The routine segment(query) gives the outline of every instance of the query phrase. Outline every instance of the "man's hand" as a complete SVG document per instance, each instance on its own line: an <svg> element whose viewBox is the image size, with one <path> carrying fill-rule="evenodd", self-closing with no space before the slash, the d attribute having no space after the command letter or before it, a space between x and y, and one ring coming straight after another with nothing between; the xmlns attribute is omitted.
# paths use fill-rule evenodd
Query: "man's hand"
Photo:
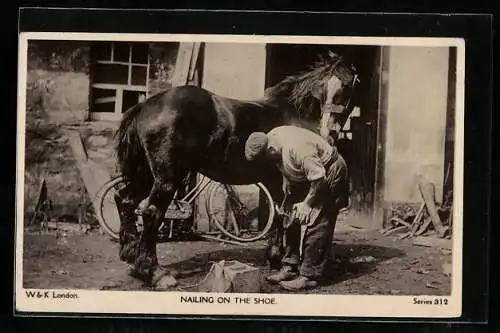
<svg viewBox="0 0 500 333"><path fill-rule="evenodd" d="M301 202L297 203L293 206L292 219L298 219L301 224L307 224L308 222L309 216L311 212L312 208L305 202Z"/></svg>

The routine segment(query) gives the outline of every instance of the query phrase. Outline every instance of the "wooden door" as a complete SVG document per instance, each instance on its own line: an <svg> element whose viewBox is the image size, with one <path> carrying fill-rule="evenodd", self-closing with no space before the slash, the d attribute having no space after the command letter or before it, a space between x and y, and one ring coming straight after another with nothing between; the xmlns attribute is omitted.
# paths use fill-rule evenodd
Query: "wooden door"
<svg viewBox="0 0 500 333"><path fill-rule="evenodd" d="M375 206L376 192L376 171L378 148L378 139L381 66L381 49L377 47L360 47L350 53L358 69L360 77L360 82L357 88L355 99L355 107L343 128L337 144L348 165L351 195L346 222L354 227L370 228L373 224L373 214Z"/></svg>

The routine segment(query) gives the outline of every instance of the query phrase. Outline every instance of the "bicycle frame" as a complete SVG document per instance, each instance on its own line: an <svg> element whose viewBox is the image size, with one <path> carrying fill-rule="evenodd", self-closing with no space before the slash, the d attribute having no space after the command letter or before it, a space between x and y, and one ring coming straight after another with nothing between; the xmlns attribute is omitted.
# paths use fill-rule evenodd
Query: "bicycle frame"
<svg viewBox="0 0 500 333"><path fill-rule="evenodd" d="M196 183L196 184L183 198L177 199L174 195L174 199L170 205L177 205L177 208L183 212L185 212L181 205L179 205L179 202L186 203L184 204L192 205L193 201L200 195L202 191L206 189L210 184L214 182L214 181L205 176L202 175L202 179ZM170 230L172 230L173 224L175 219L169 218ZM166 223L164 220L159 227L160 231ZM177 195L177 191L175 195ZM226 184L223 185L226 186Z"/></svg>
<svg viewBox="0 0 500 333"><path fill-rule="evenodd" d="M210 178L203 185L203 182L208 178L205 176L201 176L203 177L201 181L197 182L197 183L194 188L189 191L184 197L180 199L176 199L176 200L185 202L189 204L193 204L192 203L208 185L213 182Z"/></svg>
<svg viewBox="0 0 500 333"><path fill-rule="evenodd" d="M189 219L193 215L192 206L194 201L200 194L203 190L208 190L207 196L207 214L209 210L210 201L215 194L215 187L210 189L210 185L215 185L216 182L201 174L201 179L197 181L195 185L188 193L181 197L179 196L180 190L176 191L174 199L165 213L165 217L158 227L160 231L170 223L169 234L170 239L172 236L173 225L178 221ZM97 216L100 224L108 234L110 234L114 239L118 239L118 231L115 231L107 222L102 210L104 200L109 190L116 189L116 185L121 184L122 177L118 176L106 182L97 193L97 197L94 201L99 201L99 207L97 210ZM230 238L239 241L245 242L254 241L263 237L271 228L275 210L272 198L266 188L261 183L256 183L263 191L270 203L270 212L266 226L260 235L246 239L240 239L239 235L236 235L229 233L217 218L213 220L218 229L225 235ZM238 198L232 185L221 184L226 190L230 200L225 202L230 205L232 210L236 217L242 212L246 212L244 205ZM140 230L143 225L142 216L137 216L137 226ZM232 224L236 223L235 231L239 234L239 227L235 219ZM243 204L243 209L240 208Z"/></svg>

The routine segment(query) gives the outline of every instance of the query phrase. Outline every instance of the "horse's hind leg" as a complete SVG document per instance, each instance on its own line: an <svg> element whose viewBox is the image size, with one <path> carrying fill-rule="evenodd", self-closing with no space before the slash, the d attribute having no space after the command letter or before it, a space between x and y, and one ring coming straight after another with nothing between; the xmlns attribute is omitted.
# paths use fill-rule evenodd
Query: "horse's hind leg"
<svg viewBox="0 0 500 333"><path fill-rule="evenodd" d="M171 165L166 168L158 168L155 172L155 180L153 186L149 195L141 204L147 203L147 208L140 207L143 220L143 230L139 241L137 255L135 262L135 271L148 279L154 286L165 273L159 267L156 252L157 234L158 228L172 200L176 190L182 182L187 173L176 170Z"/></svg>
<svg viewBox="0 0 500 333"><path fill-rule="evenodd" d="M130 264L133 264L137 255L138 235L136 223L137 218L134 211L140 201L139 197L133 195L130 189L130 185L125 186L127 187L122 188L119 192L115 194L114 200L118 210L120 219L119 242L120 246L119 253L120 260L124 261Z"/></svg>

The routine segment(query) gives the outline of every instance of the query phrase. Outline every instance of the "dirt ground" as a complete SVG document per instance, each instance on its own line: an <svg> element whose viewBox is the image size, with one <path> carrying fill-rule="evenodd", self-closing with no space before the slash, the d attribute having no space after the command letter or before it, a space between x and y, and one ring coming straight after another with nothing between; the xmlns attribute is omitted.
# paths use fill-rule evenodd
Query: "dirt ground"
<svg viewBox="0 0 500 333"><path fill-rule="evenodd" d="M451 254L437 247L425 247L413 245L411 240L399 240L398 237L384 236L376 231L361 231L351 229L335 231L334 243L335 258L328 272L328 282L307 293L334 294L345 294L450 295L451 278L443 273L443 264L451 262ZM97 231L91 231L86 234L78 233L39 234L26 232L24 238L24 288L64 289L147 290L148 288L127 274L127 265L118 259L118 244L112 241L106 236ZM182 272L196 272L190 276L177 279L181 288L189 286L201 281L208 271L212 262L223 260L236 260L259 267L265 275L269 273L265 260L265 249L263 241L254 243L246 247L211 241L187 241L158 243L158 256L161 265ZM261 292L270 293L287 293L278 287L264 284Z"/></svg>

